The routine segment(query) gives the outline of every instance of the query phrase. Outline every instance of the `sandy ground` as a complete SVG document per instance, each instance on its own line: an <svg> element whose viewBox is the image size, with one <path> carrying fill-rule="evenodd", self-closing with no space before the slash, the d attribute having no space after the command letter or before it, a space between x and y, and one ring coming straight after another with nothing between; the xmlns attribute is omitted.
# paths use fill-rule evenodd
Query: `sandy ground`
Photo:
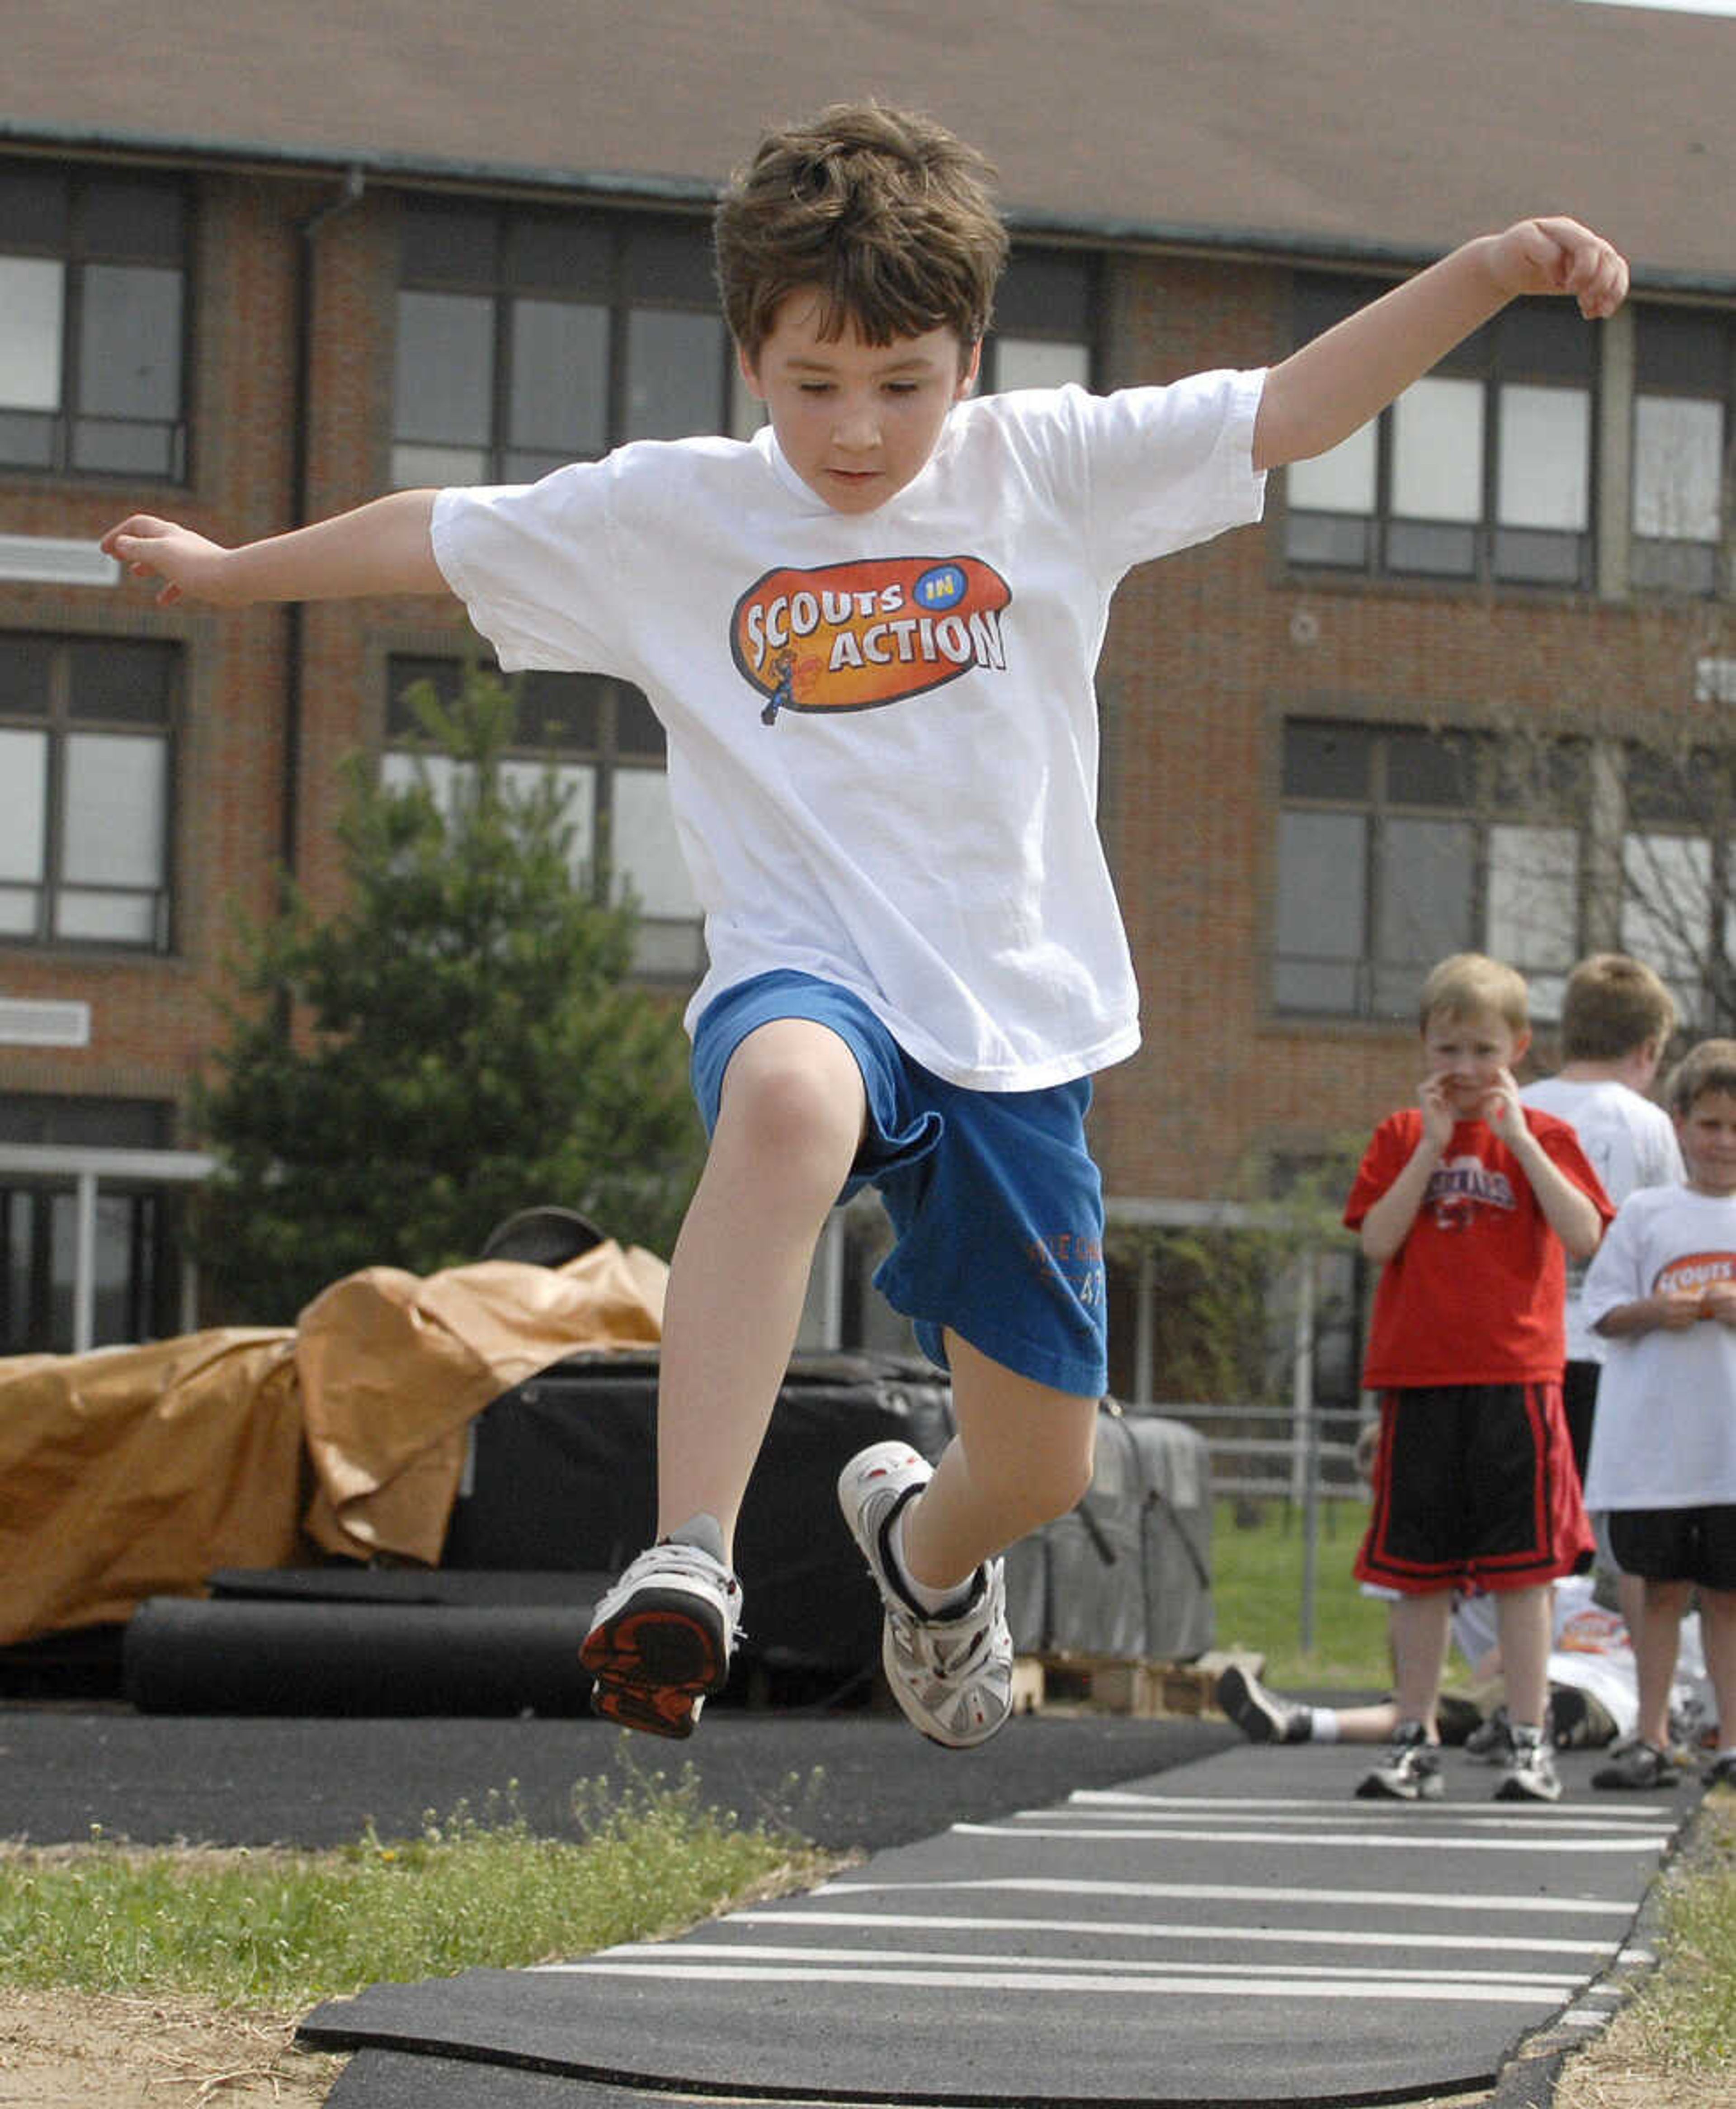
<svg viewBox="0 0 1736 2109"><path fill-rule="evenodd" d="M0 1990L0 2104L56 2109L204 2109L204 2105L233 2105L233 2109L315 2109L325 2102L345 2061L291 2048L293 2017L237 2012L187 2000L130 1999L65 1993Z"/></svg>

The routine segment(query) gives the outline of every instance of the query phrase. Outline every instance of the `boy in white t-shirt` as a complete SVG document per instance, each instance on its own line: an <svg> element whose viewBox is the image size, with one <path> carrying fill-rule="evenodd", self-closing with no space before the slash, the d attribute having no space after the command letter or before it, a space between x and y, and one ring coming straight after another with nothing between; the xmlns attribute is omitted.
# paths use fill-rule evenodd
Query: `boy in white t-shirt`
<svg viewBox="0 0 1736 2109"><path fill-rule="evenodd" d="M902 1445L878 1445L845 1467L839 1497L886 1605L884 1660L897 1702L926 1735L954 1747L986 1741L1010 1711L1012 1659L999 1553L1074 1503L1087 1487L1105 1366L1101 1185L1083 1137L1091 1073L1132 1053L1139 1038L1134 973L1094 820L1098 749L1093 678L1115 586L1130 567L1259 517L1267 470L1337 445L1516 296L1560 293L1598 318L1625 297L1627 267L1607 242L1568 219L1531 219L1472 241L1263 373L1221 373L1098 397L1075 388L977 399L972 393L1007 241L982 158L931 120L863 103L769 136L724 196L715 220L719 283L742 374L770 419L756 439L639 443L520 489L401 492L331 520L233 550L150 515L122 522L103 545L172 603L457 591L506 668L588 669L637 682L666 729L670 801L705 920L710 969L689 1014L710 1154L674 1253L661 1363L658 1538L602 1599L583 1650L601 1712L627 1726L682 1736L726 1678L741 1605L729 1551L737 1512L792 1346L814 1249L830 1207L856 1181L880 1186L899 1240L877 1279L950 1371L957 1436L934 1470Z"/></svg>
<svg viewBox="0 0 1736 2109"><path fill-rule="evenodd" d="M1611 1199L1618 1204L1638 1188L1680 1183L1684 1174L1674 1125L1665 1109L1648 1096L1676 1023L1676 1006L1667 988L1649 966L1622 953L1602 953L1581 960L1567 978L1561 1019L1562 1067L1553 1075L1522 1087L1521 1100L1570 1122ZM1581 1481L1586 1471L1603 1342L1585 1321L1581 1305L1586 1263L1569 1262L1565 1308L1567 1357L1563 1381L1563 1405Z"/></svg>
<svg viewBox="0 0 1736 2109"><path fill-rule="evenodd" d="M1624 1573L1644 1578L1644 1606L1632 1629L1639 1678L1638 1741L1593 1785L1648 1789L1670 1785L1668 1709L1682 1619L1698 1588L1703 1653L1717 1705L1720 1745L1709 1767L1710 1781L1736 1785L1736 1040L1712 1040L1697 1045L1671 1074L1666 1094L1687 1168L1685 1185L1639 1190L1622 1204L1585 1276L1585 1315L1607 1343L1585 1493L1588 1502L1608 1514L1612 1547Z"/></svg>

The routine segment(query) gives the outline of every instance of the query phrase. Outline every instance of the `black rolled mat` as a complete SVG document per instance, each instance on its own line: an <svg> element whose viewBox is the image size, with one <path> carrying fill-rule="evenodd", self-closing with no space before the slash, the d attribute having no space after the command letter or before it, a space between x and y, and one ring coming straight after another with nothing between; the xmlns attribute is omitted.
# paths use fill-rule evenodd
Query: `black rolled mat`
<svg viewBox="0 0 1736 2109"><path fill-rule="evenodd" d="M148 1600L129 1623L123 1645L123 1682L127 1700L142 1713L365 1715L520 1714L572 1717L588 1712L592 1683L576 1653L590 1622L590 1605L464 1606L162 1598Z"/></svg>

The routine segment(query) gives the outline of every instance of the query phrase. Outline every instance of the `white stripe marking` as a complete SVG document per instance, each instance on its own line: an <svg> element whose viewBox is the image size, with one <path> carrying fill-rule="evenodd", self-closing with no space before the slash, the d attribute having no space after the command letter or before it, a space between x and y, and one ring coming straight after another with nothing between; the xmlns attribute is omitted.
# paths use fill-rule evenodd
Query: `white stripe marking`
<svg viewBox="0 0 1736 2109"><path fill-rule="evenodd" d="M1098 1807L1111 1809L1265 1810L1327 1817L1355 1813L1347 1803L1325 1803L1310 1798L1148 1795L1122 1790L1075 1790L1062 1808L1082 1813ZM1582 1804L1508 1804L1505 1813L1490 1809L1485 1813L1486 1820L1509 1822L1520 1816L1551 1823L1593 1822L1607 1826L1630 1821L1666 1822L1678 1813L1669 1805L1625 1801L1588 1811ZM1061 1813L1058 1809L1020 1811L1024 1817Z"/></svg>
<svg viewBox="0 0 1736 2109"><path fill-rule="evenodd" d="M1149 1827L1084 1832L1058 1827L963 1823L952 1827L952 1834L979 1837L1035 1838L1092 1843L1157 1841L1302 1845L1337 1845L1356 1849L1374 1847L1466 1851L1597 1854L1662 1850L1672 1834L1638 1834L1620 1838L1513 1836L1463 1837L1421 1827L1400 1833L1364 1832L1329 1838L1311 1832L1261 1832Z"/></svg>
<svg viewBox="0 0 1736 2109"><path fill-rule="evenodd" d="M859 1967L886 1966L929 1971L947 1978L970 1970L1009 1972L1021 1979L1037 1971L1064 1973L1067 1978L1111 1968L1119 1975L1280 1980L1301 1982L1327 1981L1359 1989L1369 1983L1410 1983L1420 1987L1526 1985L1565 1998L1584 1990L1583 1975L1542 1971L1473 1971L1409 1967L1206 1962L1107 1962L1102 1958L1003 1956L922 1949L859 1949L841 1946L681 1940L676 1943L625 1943L603 1952L609 1961L684 1965L695 1958L761 1966L788 1962L817 1967L827 1964L850 1974ZM577 1962L539 1966L556 1973L583 1968L591 1958Z"/></svg>
<svg viewBox="0 0 1736 2109"><path fill-rule="evenodd" d="M1408 1949L1555 1954L1599 1960L1616 1955L1618 1964L1626 1962L1627 1950L1617 1956L1616 1942L1544 1936L1395 1933L1386 1931L1210 1926L1197 1922L1181 1923L1016 1917L996 1917L751 1908L728 1917L725 1924L850 1926L866 1928L976 1931L982 1933L1044 1932L1101 1937L1343 1947L1376 1947L1390 1953L1396 1944Z"/></svg>
<svg viewBox="0 0 1736 2109"><path fill-rule="evenodd" d="M1147 1999L1166 1993L1192 1997L1343 2000L1347 1990L1341 1982L1294 1979L1251 1980L1245 1977L1130 1976L1099 1973L1078 1975L979 1971L940 1973L882 1967L858 1971L783 1966L770 1968L703 1963L650 1969L646 1965L599 1959L555 1967L568 1973L656 1979L659 1982L691 1981L832 1984L853 1991L868 1985L931 1990L944 1999L962 1990L1125 1994ZM1484 1986L1466 1994L1459 1979L1443 1976L1427 1994L1437 2003L1523 2006L1547 2012L1558 2003L1553 1995L1512 1985ZM1355 1999L1414 2002L1422 1994L1415 1983L1358 1985Z"/></svg>
<svg viewBox="0 0 1736 2109"><path fill-rule="evenodd" d="M1631 1921L1636 1910L1634 1904L1566 1895L1551 1897L1445 1894L1233 1885L1128 1881L1039 1876L1012 1876L903 1881L844 1879L822 1885L811 1894L823 1898L914 1891L933 1894L958 1891L1060 1893L1070 1896L1099 1895L1157 1897L1213 1901L1230 1900L1307 1904L1341 1904L1362 1910L1371 1907L1516 1914L1547 1914L1579 1919L1598 1915Z"/></svg>
<svg viewBox="0 0 1736 2109"><path fill-rule="evenodd" d="M1018 1823L1077 1822L1083 1834L1096 1825L1134 1819L1148 1813L1155 1824L1187 1816L1202 1821L1220 1811L1233 1814L1252 1830L1307 1815L1310 1825L1351 1831L1372 1822L1391 1821L1393 1804L1367 1802L1323 1807L1319 1804L1274 1804L1252 1809L1234 1802L1176 1798L1163 1803L1126 1803L1116 1807L1080 1808L1071 1806L1015 1812L1010 1821ZM1504 1804L1479 1809L1448 1803L1432 1804L1418 1815L1421 1822L1435 1822L1445 1819L1460 1825L1511 1831L1527 1823L1540 1832L1589 1832L1607 1836L1675 1831L1660 1811L1641 1821L1617 1820L1596 1810L1558 1813L1551 1804Z"/></svg>

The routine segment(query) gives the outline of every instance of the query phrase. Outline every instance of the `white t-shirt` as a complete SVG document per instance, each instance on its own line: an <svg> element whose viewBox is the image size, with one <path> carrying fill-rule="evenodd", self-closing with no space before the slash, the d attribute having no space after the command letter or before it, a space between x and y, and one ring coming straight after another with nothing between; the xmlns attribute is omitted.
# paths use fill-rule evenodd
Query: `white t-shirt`
<svg viewBox="0 0 1736 2109"><path fill-rule="evenodd" d="M1736 1504L1736 1328L1703 1319L1682 1331L1661 1330L1607 1339L1585 1491L1586 1507L1596 1511ZM1736 1279L1736 1198L1715 1198L1679 1186L1642 1189L1622 1204L1587 1272L1583 1308L1589 1324L1615 1307L1672 1287Z"/></svg>
<svg viewBox="0 0 1736 2109"><path fill-rule="evenodd" d="M1046 1088L1125 1058L1139 1043L1134 973L1095 821L1099 738L1093 681L1115 586L1130 567L1260 517L1265 479L1251 467L1252 432L1265 376L1256 370L1095 396L1075 387L974 398L954 407L930 462L893 500L863 516L834 513L795 473L767 427L750 444L712 438L630 444L601 462L562 467L534 485L441 491L432 517L435 558L506 669L588 670L638 684L667 730L670 803L705 923L710 966L688 1020L722 988L776 967L821 975L858 993L913 1059L950 1081L992 1091Z"/></svg>
<svg viewBox="0 0 1736 2109"><path fill-rule="evenodd" d="M1528 1084L1519 1094L1523 1102L1567 1121L1575 1129L1610 1199L1619 1206L1629 1194L1644 1187L1680 1184L1685 1176L1673 1121L1662 1108L1617 1080L1571 1080L1557 1076ZM1574 1362L1603 1362L1607 1344L1588 1325L1583 1314L1583 1288L1587 1262L1568 1261L1566 1307L1567 1359Z"/></svg>

